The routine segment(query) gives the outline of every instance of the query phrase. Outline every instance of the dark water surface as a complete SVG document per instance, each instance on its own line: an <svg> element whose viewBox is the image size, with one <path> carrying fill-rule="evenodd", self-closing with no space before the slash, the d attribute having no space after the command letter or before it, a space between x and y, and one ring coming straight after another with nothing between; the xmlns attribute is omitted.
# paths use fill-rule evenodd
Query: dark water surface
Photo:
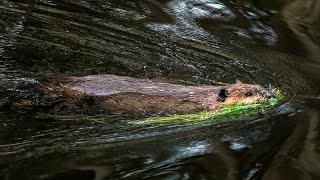
<svg viewBox="0 0 320 180"><path fill-rule="evenodd" d="M0 0L0 179L183 179L320 179L319 133L320 121L320 27L320 3L316 0L259 1L211 0L140 0L133 1L116 0ZM55 116L44 110L30 114L23 104L22 99L38 97L33 87L39 86L43 80L73 75L81 76L91 74L114 74L141 78L158 79L183 84L206 84L233 83L238 79L244 82L277 87L286 92L287 100L264 114L243 117L227 123L203 122L187 124L151 125L139 125L104 115L92 116L77 114Z"/></svg>

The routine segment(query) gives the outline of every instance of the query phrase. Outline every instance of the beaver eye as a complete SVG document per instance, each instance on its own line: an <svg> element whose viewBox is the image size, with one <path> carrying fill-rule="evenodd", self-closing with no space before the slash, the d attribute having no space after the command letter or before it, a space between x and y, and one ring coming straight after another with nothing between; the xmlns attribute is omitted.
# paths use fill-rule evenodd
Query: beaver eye
<svg viewBox="0 0 320 180"><path fill-rule="evenodd" d="M250 91L246 93L245 96L248 97L253 96L253 93Z"/></svg>
<svg viewBox="0 0 320 180"><path fill-rule="evenodd" d="M228 91L225 89L221 89L219 92L218 97L218 101L224 102L225 100L228 96Z"/></svg>

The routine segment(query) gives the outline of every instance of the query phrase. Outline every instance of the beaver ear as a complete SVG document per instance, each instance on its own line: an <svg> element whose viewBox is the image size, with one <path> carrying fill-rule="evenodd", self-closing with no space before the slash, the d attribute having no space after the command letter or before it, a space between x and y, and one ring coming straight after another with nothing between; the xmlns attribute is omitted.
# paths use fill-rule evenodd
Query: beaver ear
<svg viewBox="0 0 320 180"><path fill-rule="evenodd" d="M237 79L235 83L238 84L244 84L244 83Z"/></svg>

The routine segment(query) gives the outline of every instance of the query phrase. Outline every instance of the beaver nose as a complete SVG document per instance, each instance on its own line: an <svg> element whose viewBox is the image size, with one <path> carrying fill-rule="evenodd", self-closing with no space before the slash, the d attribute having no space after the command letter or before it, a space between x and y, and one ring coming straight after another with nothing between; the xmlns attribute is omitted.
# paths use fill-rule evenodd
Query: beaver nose
<svg viewBox="0 0 320 180"><path fill-rule="evenodd" d="M275 98L275 96L273 95L268 95L268 97L267 95L268 99Z"/></svg>
<svg viewBox="0 0 320 180"><path fill-rule="evenodd" d="M275 96L273 92L266 88L263 88L265 93L267 93L264 95L266 95L268 99L274 98Z"/></svg>
<svg viewBox="0 0 320 180"><path fill-rule="evenodd" d="M267 97L268 99L275 98L275 96L273 92L267 90Z"/></svg>

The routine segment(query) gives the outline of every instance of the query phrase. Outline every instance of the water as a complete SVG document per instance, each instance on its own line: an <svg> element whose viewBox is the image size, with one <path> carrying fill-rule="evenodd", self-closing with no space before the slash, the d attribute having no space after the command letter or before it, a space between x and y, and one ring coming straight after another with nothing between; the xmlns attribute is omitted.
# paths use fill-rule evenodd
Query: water
<svg viewBox="0 0 320 180"><path fill-rule="evenodd" d="M318 84L320 79L319 28L319 2L311 0L305 1L267 1L189 0L142 0L134 1L112 0L108 1L90 0L41 0L25 1L1 0L0 5L0 138L0 179L216 179L319 179L320 173L318 146L320 100L320 88ZM234 83L237 79L244 82L277 87L287 93L287 101L263 114L243 117L229 123L202 122L187 124L152 125L136 125L127 120L120 120L111 116L101 115L94 116L75 114L56 116L45 110L30 114L23 104L21 99L38 97L35 88L48 79L67 76L81 76L89 74L112 74L169 81L181 84L207 84Z"/></svg>

